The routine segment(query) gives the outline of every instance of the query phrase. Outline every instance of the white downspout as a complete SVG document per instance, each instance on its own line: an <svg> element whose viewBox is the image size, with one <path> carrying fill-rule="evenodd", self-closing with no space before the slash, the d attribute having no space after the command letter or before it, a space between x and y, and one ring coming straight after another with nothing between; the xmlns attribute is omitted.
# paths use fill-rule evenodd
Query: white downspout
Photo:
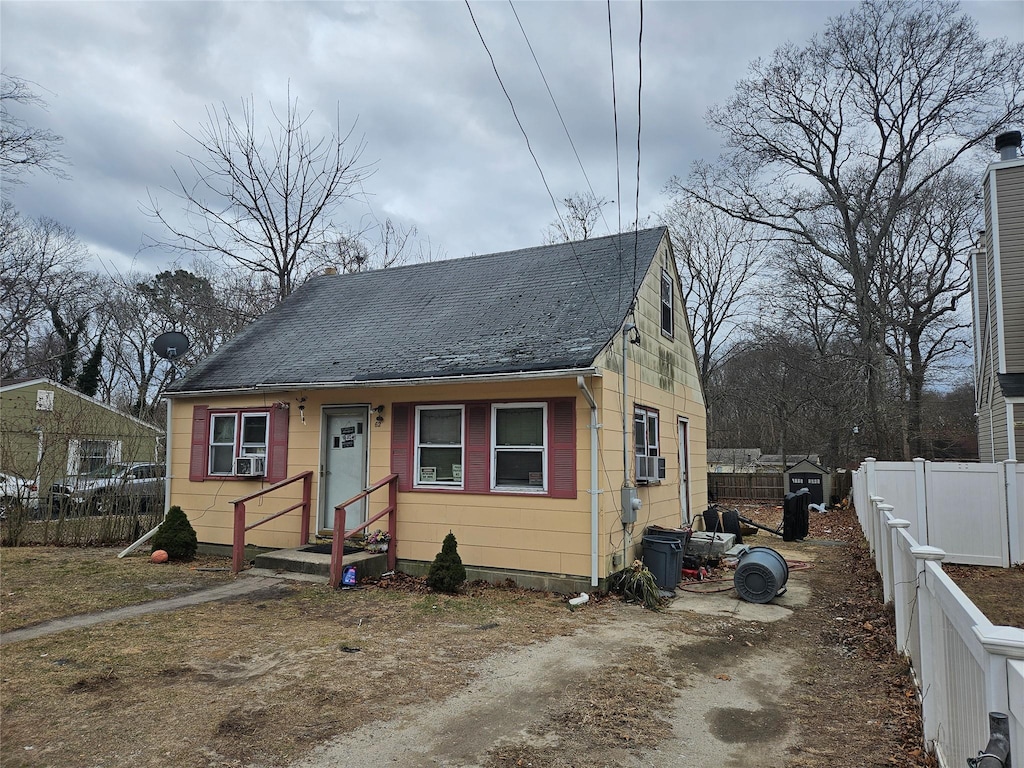
<svg viewBox="0 0 1024 768"><path fill-rule="evenodd" d="M631 487L630 478L630 456L629 429L633 420L629 417L630 411L628 404L628 379L628 346L630 342L628 338L629 333L635 328L635 324L627 322L622 328L622 402L623 424L623 467L624 473L623 488Z"/></svg>
<svg viewBox="0 0 1024 768"><path fill-rule="evenodd" d="M165 398L167 405L166 409L165 430L165 469L164 510L165 517L170 506L171 490L171 469L172 465L171 461L172 451L172 416L173 398Z"/></svg>
<svg viewBox="0 0 1024 768"><path fill-rule="evenodd" d="M588 403L590 408L590 479L590 486L589 491L591 503L591 587L598 587L599 577L599 495L603 492L598 486L599 473L598 456L598 430L601 426L598 422L597 404L592 394L587 387L583 376L577 376L577 384Z"/></svg>

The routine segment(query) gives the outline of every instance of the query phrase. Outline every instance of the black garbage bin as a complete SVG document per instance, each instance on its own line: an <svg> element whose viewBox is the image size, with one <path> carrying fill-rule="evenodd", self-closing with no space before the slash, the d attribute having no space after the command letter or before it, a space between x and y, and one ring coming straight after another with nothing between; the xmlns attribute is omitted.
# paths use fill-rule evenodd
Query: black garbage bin
<svg viewBox="0 0 1024 768"><path fill-rule="evenodd" d="M685 545L677 539L668 537L656 536L644 536L642 540L644 563L651 572L659 589L672 591L681 579L682 558Z"/></svg>

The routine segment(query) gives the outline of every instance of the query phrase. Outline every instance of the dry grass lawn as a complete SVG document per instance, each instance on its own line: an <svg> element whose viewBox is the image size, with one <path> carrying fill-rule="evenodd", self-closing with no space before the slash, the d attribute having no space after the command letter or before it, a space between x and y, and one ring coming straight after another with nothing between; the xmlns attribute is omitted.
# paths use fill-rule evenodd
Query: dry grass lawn
<svg viewBox="0 0 1024 768"><path fill-rule="evenodd" d="M513 589L481 588L455 598L410 588L336 591L321 585L295 582L280 590L68 632L4 646L0 702L4 719L0 761L5 766L192 766L279 765L333 735L385 716L397 706L441 700L465 684L468 664L495 652L578 629L599 614L569 613L559 597ZM5 593L4 610L11 628L37 619L137 602L176 585L224 581L224 572L201 572L187 566L154 566L141 556L116 562L115 551L4 550L1 561ZM57 580L77 582L68 596Z"/></svg>

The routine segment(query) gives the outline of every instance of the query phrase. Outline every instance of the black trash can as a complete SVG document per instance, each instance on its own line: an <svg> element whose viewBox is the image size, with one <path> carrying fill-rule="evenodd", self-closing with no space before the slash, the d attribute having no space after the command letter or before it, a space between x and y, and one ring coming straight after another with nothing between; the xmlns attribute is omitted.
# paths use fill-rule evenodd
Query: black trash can
<svg viewBox="0 0 1024 768"><path fill-rule="evenodd" d="M655 536L644 536L642 542L644 563L651 572L659 589L670 591L674 589L681 579L682 558L685 544L674 538Z"/></svg>
<svg viewBox="0 0 1024 768"><path fill-rule="evenodd" d="M644 537L669 538L679 541L684 545L684 550L692 535L692 528L667 528L656 525L650 525L645 528L644 533Z"/></svg>

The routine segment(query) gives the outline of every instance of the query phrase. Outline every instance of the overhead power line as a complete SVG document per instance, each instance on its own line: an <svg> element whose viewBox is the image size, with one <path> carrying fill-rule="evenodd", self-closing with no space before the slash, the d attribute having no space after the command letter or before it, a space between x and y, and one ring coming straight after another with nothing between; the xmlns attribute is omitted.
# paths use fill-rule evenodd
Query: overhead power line
<svg viewBox="0 0 1024 768"><path fill-rule="evenodd" d="M589 178L566 123L551 89L537 56L515 8L513 0L509 0L510 6L532 56L556 112L581 170L593 199L597 201L598 197ZM603 213L603 209L599 207L598 210L607 230L611 229Z"/></svg>
<svg viewBox="0 0 1024 768"><path fill-rule="evenodd" d="M642 86L642 50L643 28L643 0L639 0L638 64L638 85L637 108L638 115L637 132L636 194L635 205L634 238L633 292L635 296L637 288L638 239L639 221L640 176L641 168L641 140L642 110L641 106Z"/></svg>
<svg viewBox="0 0 1024 768"><path fill-rule="evenodd" d="M565 232L565 223L538 159L533 149L527 133L519 117L512 99L500 76L493 55L486 43L471 7L469 0L464 0L479 38L490 60L495 75L512 111L513 116L524 138L528 150L540 175L542 182L555 210L557 216ZM568 243L583 277L596 309L604 324L609 324L597 299L592 286L573 243L569 241Z"/></svg>

